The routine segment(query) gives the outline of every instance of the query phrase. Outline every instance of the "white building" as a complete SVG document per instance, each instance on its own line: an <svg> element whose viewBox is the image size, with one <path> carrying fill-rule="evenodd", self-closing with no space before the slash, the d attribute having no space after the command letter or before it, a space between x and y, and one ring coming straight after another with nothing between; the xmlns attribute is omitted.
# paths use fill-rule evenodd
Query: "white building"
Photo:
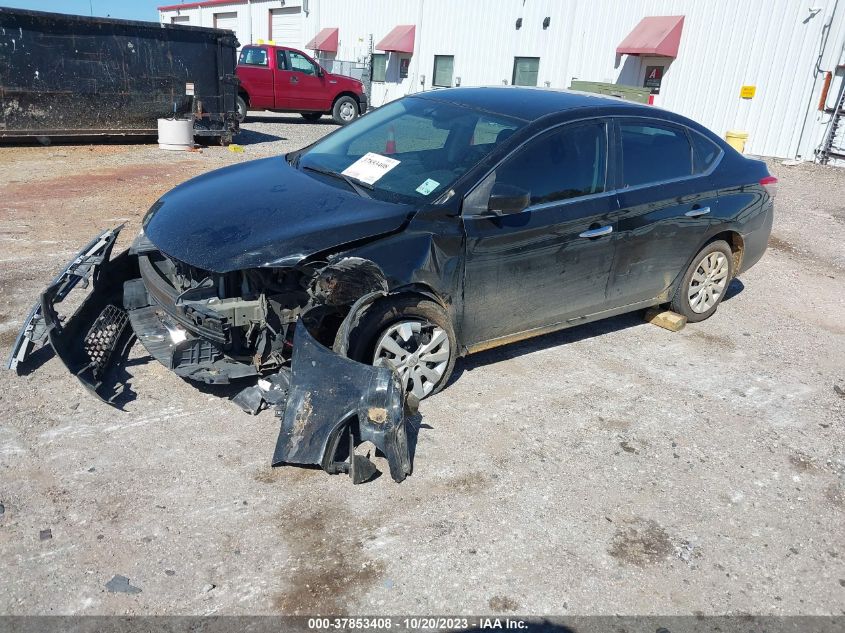
<svg viewBox="0 0 845 633"><path fill-rule="evenodd" d="M485 0L208 0L160 7L160 21L233 29L242 45L263 40L304 49L311 47L336 48L318 43L337 34L336 50L316 51L318 58L366 63L371 69L370 101L374 107L407 94L444 86L499 85L517 83L567 89L575 79L643 87L647 82L655 104L690 117L722 135L731 130L748 133L746 153L812 160L826 139L831 118L845 86L845 0ZM845 154L845 123L843 119L832 147Z"/></svg>

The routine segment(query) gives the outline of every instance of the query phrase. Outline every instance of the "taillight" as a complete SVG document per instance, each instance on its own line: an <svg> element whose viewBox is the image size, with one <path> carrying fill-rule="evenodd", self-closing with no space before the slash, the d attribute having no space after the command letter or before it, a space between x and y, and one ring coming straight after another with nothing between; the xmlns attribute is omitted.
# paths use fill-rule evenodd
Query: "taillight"
<svg viewBox="0 0 845 633"><path fill-rule="evenodd" d="M778 178L770 175L759 180L759 184L763 186L771 198L775 198L777 193Z"/></svg>

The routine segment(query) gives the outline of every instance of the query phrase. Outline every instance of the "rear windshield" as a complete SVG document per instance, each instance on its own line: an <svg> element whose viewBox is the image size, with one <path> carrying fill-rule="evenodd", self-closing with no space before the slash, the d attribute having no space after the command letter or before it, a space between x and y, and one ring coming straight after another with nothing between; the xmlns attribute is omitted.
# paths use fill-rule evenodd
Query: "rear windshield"
<svg viewBox="0 0 845 633"><path fill-rule="evenodd" d="M421 98L405 98L388 104L321 140L299 158L299 169L320 169L341 173L372 186L372 197L397 202L413 202L423 199L433 200L449 189L452 184L522 126L524 122L452 104Z"/></svg>
<svg viewBox="0 0 845 633"><path fill-rule="evenodd" d="M267 52L265 48L246 47L242 49L239 57L238 64L241 65L267 66L268 62Z"/></svg>

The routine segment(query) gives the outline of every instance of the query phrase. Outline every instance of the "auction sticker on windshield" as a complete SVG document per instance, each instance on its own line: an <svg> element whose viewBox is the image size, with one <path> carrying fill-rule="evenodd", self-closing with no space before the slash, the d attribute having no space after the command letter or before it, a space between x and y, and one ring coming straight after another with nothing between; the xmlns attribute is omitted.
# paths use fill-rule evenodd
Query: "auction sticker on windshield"
<svg viewBox="0 0 845 633"><path fill-rule="evenodd" d="M381 178L389 171L398 165L401 161L374 153L369 152L353 163L342 172L343 175L359 180L364 183L372 185Z"/></svg>

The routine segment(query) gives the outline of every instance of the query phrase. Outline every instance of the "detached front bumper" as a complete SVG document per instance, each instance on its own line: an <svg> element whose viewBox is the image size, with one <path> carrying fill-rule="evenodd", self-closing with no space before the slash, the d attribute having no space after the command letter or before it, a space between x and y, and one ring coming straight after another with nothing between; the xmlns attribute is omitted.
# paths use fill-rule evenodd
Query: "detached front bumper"
<svg viewBox="0 0 845 633"><path fill-rule="evenodd" d="M102 399L111 402L118 392L107 388L103 379L115 352L128 350L132 337L126 312L122 306L123 282L137 275L137 261L125 251L112 259L111 255L114 245L123 225L111 230L103 232L82 249L42 293L39 300L32 308L16 340L7 363L7 368L15 370L22 369L30 355L48 342L69 371L77 377L87 389ZM85 290L90 288L90 293L78 304L71 317L60 316L58 306L69 297L74 290Z"/></svg>

